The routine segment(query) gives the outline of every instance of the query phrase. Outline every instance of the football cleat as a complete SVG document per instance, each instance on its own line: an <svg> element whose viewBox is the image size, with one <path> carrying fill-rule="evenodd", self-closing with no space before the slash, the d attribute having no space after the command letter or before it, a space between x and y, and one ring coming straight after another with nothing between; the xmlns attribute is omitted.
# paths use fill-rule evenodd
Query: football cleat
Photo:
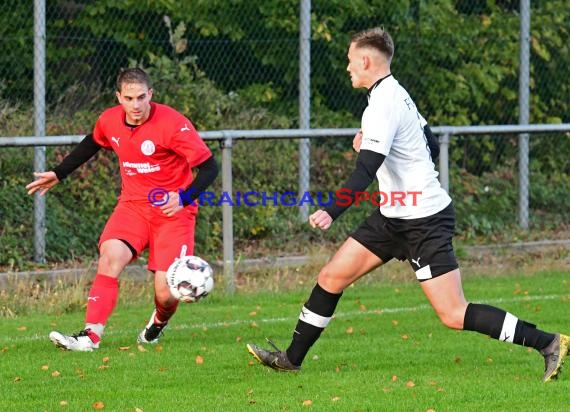
<svg viewBox="0 0 570 412"><path fill-rule="evenodd" d="M545 373L543 378L543 382L548 382L554 379L557 379L560 373L566 357L568 354L570 347L570 337L562 334L556 334L554 340L545 348L540 351L544 358L545 362Z"/></svg>
<svg viewBox="0 0 570 412"><path fill-rule="evenodd" d="M247 344L248 351L253 355L255 359L263 365L278 371L285 372L298 372L302 367L295 365L290 362L285 351L281 351L271 340L267 339L268 343L272 345L276 351L269 351L259 347L254 344Z"/></svg>
<svg viewBox="0 0 570 412"><path fill-rule="evenodd" d="M71 351L86 352L90 352L99 347L100 338L93 332L89 328L72 335L65 335L56 331L52 331L49 335L50 340L54 343L56 347Z"/></svg>
<svg viewBox="0 0 570 412"><path fill-rule="evenodd" d="M144 329L139 333L137 340L138 343L147 344L154 344L158 343L160 337L164 333L164 329L167 327L168 323L163 323L161 324L155 323L156 310L154 310L148 323Z"/></svg>

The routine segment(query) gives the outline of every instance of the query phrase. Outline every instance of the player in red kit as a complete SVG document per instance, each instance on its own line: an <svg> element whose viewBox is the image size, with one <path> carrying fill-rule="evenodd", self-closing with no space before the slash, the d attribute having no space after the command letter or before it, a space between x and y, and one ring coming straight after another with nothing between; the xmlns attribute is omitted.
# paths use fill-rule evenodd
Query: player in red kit
<svg viewBox="0 0 570 412"><path fill-rule="evenodd" d="M194 250L194 231L197 207L193 200L214 181L218 173L217 164L211 152L188 119L169 106L151 102L153 91L149 76L140 68L121 70L118 76L116 94L119 104L104 111L98 119L94 128L53 171L34 173L36 180L26 186L29 195L38 192L44 194L103 148L114 151L119 158L122 186L118 202L101 235L99 242L99 259L97 272L88 295L85 326L79 333L68 335L53 330L49 336L55 346L74 351L91 351L98 348L106 324L116 305L119 288L119 277L124 268L145 249L149 250L148 269L154 272L155 308L147 325L138 336L138 343L156 343L176 310L179 302L170 293L165 276L168 267L179 255L192 255ZM195 167L199 171L194 180L192 171Z"/></svg>

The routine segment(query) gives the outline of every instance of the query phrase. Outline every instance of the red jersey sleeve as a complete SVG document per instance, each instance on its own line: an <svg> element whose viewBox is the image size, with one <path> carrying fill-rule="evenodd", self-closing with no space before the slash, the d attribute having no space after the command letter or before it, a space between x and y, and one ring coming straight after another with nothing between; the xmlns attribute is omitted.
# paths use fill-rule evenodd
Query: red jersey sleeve
<svg viewBox="0 0 570 412"><path fill-rule="evenodd" d="M193 125L188 119L182 118L182 120L177 124L174 132L171 136L170 147L178 154L186 159L190 167L193 168L207 160L212 154L210 150L200 136Z"/></svg>
<svg viewBox="0 0 570 412"><path fill-rule="evenodd" d="M111 149L112 147L111 143L109 140L110 136L106 136L104 130L103 123L103 119L107 112L103 112L99 117L97 121L93 130L93 138L96 143L102 147L106 149Z"/></svg>

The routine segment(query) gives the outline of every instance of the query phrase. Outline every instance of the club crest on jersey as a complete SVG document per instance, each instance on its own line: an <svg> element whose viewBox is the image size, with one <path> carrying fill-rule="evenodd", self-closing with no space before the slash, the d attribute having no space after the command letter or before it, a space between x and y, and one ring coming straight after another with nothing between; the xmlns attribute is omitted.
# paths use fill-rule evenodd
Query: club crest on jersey
<svg viewBox="0 0 570 412"><path fill-rule="evenodd" d="M145 155L149 156L155 153L155 146L153 142L150 140L145 140L141 145L141 152Z"/></svg>

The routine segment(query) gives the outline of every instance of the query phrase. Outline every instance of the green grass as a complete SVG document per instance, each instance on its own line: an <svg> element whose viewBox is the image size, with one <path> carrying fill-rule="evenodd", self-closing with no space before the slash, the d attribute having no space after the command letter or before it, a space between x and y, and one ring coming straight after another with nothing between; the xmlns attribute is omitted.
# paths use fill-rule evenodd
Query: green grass
<svg viewBox="0 0 570 412"><path fill-rule="evenodd" d="M134 341L151 310L150 303L129 302L129 295L122 294L116 312L110 320L100 349L92 353L73 353L56 350L46 337L51 330L76 331L82 327L83 310L58 315L35 313L3 320L0 340L0 411L92 411L100 401L106 411L335 411L503 411L522 410L558 411L567 409L570 373L547 385L541 382L543 360L536 351L496 341L475 333L448 330L441 325L427 303L416 283L379 282L359 283L348 289L340 302L335 318L310 352L300 374L280 374L262 367L246 352L245 344L250 341L262 344L267 335L286 348L301 306L308 296L309 288L283 293L248 293L227 297L220 290L201 303L181 306L160 344L140 350ZM503 277L466 277L464 284L466 295L471 301L484 302L498 306L549 331L570 331L570 289L567 270Z"/></svg>

